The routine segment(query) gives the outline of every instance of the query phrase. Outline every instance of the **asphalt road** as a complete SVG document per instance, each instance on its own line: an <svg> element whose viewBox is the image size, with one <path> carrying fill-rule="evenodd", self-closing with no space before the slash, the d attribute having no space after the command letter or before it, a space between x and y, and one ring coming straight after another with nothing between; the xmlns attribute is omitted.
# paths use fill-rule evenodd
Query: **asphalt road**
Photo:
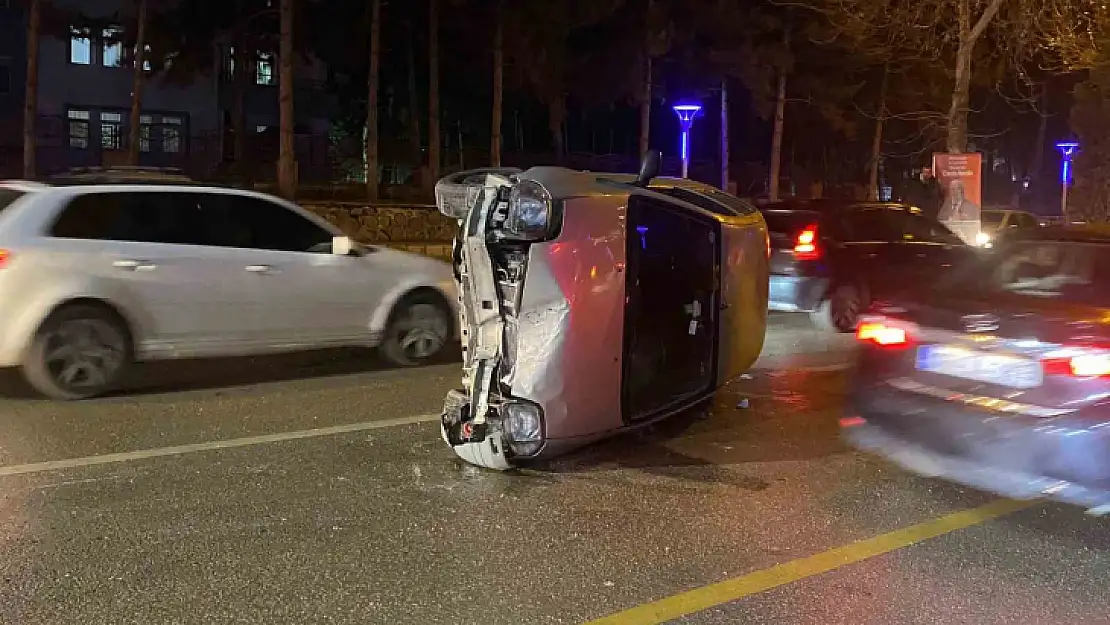
<svg viewBox="0 0 1110 625"><path fill-rule="evenodd" d="M0 624L432 624L658 623L769 623L843 625L919 623L1107 623L1105 585L1110 568L1110 523L1058 505L1036 504L1023 508L937 481L920 479L843 449L836 434L851 342L810 332L803 321L779 317L770 333L767 354L752 375L722 392L708 418L680 418L650 432L604 443L537 469L507 475L479 471L456 462L430 420L459 375L455 364L412 370L381 370L366 353L327 353L261 361L183 364L141 371L126 395L76 405L13 398L0 403Z"/></svg>

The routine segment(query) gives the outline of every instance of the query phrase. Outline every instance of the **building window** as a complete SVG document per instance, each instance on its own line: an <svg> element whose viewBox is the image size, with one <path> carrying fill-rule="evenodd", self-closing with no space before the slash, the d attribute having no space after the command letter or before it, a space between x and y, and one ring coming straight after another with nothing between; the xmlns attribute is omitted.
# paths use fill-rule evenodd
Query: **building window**
<svg viewBox="0 0 1110 625"><path fill-rule="evenodd" d="M151 134L152 116L148 115L140 115L139 143L140 151L146 153L151 152L151 145L150 140Z"/></svg>
<svg viewBox="0 0 1110 625"><path fill-rule="evenodd" d="M102 58L102 65L108 67L119 67L123 66L123 47L121 41L123 32L121 28L115 27L103 29L101 42Z"/></svg>
<svg viewBox="0 0 1110 625"><path fill-rule="evenodd" d="M87 110L76 110L72 109L68 111L68 124L69 144L71 148L86 149L89 147L89 128L90 112Z"/></svg>
<svg viewBox="0 0 1110 625"><path fill-rule="evenodd" d="M144 45L143 68L144 71L152 71L152 65L150 59L152 55L152 51L150 45ZM134 49L137 54L137 47Z"/></svg>
<svg viewBox="0 0 1110 625"><path fill-rule="evenodd" d="M256 128L256 132L257 134L261 134L266 132L268 128L268 126L264 125L257 125Z"/></svg>
<svg viewBox="0 0 1110 625"><path fill-rule="evenodd" d="M100 117L101 145L104 150L121 150L123 145L122 136L122 113L115 113L101 112Z"/></svg>
<svg viewBox="0 0 1110 625"><path fill-rule="evenodd" d="M261 85L272 85L276 84L274 72L273 54L259 52L258 57L256 79L256 84Z"/></svg>
<svg viewBox="0 0 1110 625"><path fill-rule="evenodd" d="M181 153L181 144L183 120L179 117L162 116L162 151L165 153Z"/></svg>
<svg viewBox="0 0 1110 625"><path fill-rule="evenodd" d="M70 52L70 63L81 65L88 65L92 63L93 50L92 45L92 40L88 30L71 27Z"/></svg>

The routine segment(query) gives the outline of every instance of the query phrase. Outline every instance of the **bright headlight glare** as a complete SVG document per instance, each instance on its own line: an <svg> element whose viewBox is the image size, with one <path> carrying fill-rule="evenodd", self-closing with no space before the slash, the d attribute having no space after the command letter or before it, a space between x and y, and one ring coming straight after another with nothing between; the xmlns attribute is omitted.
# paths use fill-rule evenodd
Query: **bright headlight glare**
<svg viewBox="0 0 1110 625"><path fill-rule="evenodd" d="M991 239L990 235L985 232L980 231L976 234L975 241L978 246L984 246L989 243L990 243Z"/></svg>
<svg viewBox="0 0 1110 625"><path fill-rule="evenodd" d="M543 186L533 181L525 180L516 185L511 191L505 225L505 230L513 236L526 239L542 239L548 235L551 223L553 202L551 196Z"/></svg>
<svg viewBox="0 0 1110 625"><path fill-rule="evenodd" d="M461 184L440 180L435 187L435 192L437 207L440 212L446 216L457 219L462 219L467 215L471 208L476 205L483 189L482 185L472 184Z"/></svg>

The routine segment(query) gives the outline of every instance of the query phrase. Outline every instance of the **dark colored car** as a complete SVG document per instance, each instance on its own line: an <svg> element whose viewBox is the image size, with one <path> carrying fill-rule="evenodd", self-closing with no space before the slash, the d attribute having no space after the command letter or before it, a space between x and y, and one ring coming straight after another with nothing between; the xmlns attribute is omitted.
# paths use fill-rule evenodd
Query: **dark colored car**
<svg viewBox="0 0 1110 625"><path fill-rule="evenodd" d="M809 312L818 326L843 332L853 332L860 314L872 300L910 284L925 285L977 255L975 251L940 222L925 217L917 208L895 203L814 200L777 202L760 206L769 230L771 246L769 309L776 311Z"/></svg>
<svg viewBox="0 0 1110 625"><path fill-rule="evenodd" d="M1083 506L1099 514L1110 509L1110 229L1048 227L1021 232L978 266L968 266L928 292L919 290L878 303L861 319L857 335L862 344L857 375L850 394L850 416L842 420L844 437L855 447L882 455L918 473L947 479L1014 498L1047 497Z"/></svg>

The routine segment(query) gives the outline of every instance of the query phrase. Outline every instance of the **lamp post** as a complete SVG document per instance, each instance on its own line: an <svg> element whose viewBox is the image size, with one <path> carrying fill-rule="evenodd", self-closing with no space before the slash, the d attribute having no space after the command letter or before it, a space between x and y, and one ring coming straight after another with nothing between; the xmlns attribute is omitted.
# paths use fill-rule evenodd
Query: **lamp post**
<svg viewBox="0 0 1110 625"><path fill-rule="evenodd" d="M677 104L672 107L679 119L680 123L680 153L682 166L681 177L687 178L688 174L690 155L690 132L695 118L702 108L700 104L687 103L685 104Z"/></svg>
<svg viewBox="0 0 1110 625"><path fill-rule="evenodd" d="M1072 178L1072 160L1075 153L1079 147L1079 143L1072 141L1058 142L1055 147L1060 151L1062 156L1061 169L1061 212L1065 226L1069 223L1067 211L1068 188Z"/></svg>

